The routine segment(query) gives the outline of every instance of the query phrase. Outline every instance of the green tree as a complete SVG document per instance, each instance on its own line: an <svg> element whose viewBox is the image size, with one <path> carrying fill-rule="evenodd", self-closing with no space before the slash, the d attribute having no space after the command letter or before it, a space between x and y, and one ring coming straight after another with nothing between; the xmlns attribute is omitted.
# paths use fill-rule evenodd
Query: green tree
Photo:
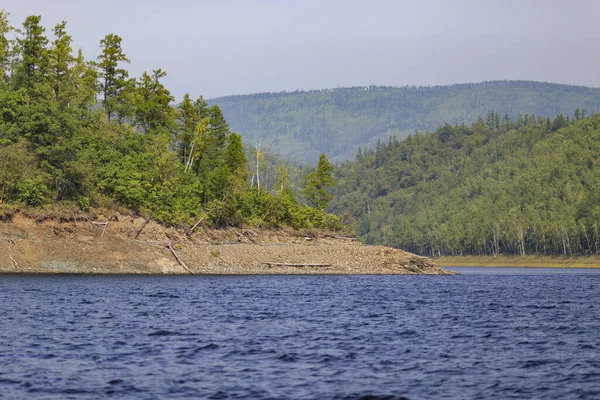
<svg viewBox="0 0 600 400"><path fill-rule="evenodd" d="M14 28L10 24L8 18L9 14L3 10L0 10L0 84L5 83L10 65L10 57L11 53L10 42L7 36Z"/></svg>
<svg viewBox="0 0 600 400"><path fill-rule="evenodd" d="M107 35L100 41L101 53L97 58L97 66L100 72L101 83L100 88L107 119L110 121L117 113L123 100L122 95L124 90L128 85L128 71L118 66L122 63L129 63L129 60L123 51L121 46L122 40L120 36L111 33Z"/></svg>
<svg viewBox="0 0 600 400"><path fill-rule="evenodd" d="M329 202L335 197L328 192L329 188L335 185L335 180L333 176L333 167L326 158L325 154L321 154L316 171L306 175L303 186L303 194L310 205L318 209L323 210L327 209Z"/></svg>
<svg viewBox="0 0 600 400"><path fill-rule="evenodd" d="M170 93L159 80L163 78L168 74L160 69L159 69L153 71L152 75L148 75L145 71L137 84L136 91L136 96L134 105L135 121L136 125L145 133L147 133L161 129L166 132L171 132L174 128L176 117L175 111L170 103L174 100Z"/></svg>
<svg viewBox="0 0 600 400"><path fill-rule="evenodd" d="M178 155L182 164L187 165L190 154L193 150L193 143L196 129L200 121L200 116L197 109L194 105L188 93L186 93L183 99L178 106L177 111L177 119L179 123L178 146Z"/></svg>
<svg viewBox="0 0 600 400"><path fill-rule="evenodd" d="M14 80L15 84L17 88L22 87L26 89L31 96L40 96L39 85L46 81L49 64L48 52L47 48L48 40L44 35L45 29L41 24L41 16L37 15L33 15L26 18L23 24L23 28L17 31L21 35L17 40L17 47L20 57L17 63Z"/></svg>
<svg viewBox="0 0 600 400"><path fill-rule="evenodd" d="M94 63L85 60L81 48L73 62L72 67L69 72L69 88L72 92L68 105L79 113L79 119L82 120L90 116L90 109L96 104L97 88L98 72Z"/></svg>
<svg viewBox="0 0 600 400"><path fill-rule="evenodd" d="M34 161L32 156L27 150L27 143L23 140L22 141L4 146L0 146L0 204L4 203L4 198L15 199L17 187L25 179L29 177L34 171Z"/></svg>
<svg viewBox="0 0 600 400"><path fill-rule="evenodd" d="M219 107L218 106L214 106L208 109L209 124L207 128L206 135L204 154L208 168L213 168L219 165L222 161L223 150L224 150L227 144L227 139L230 133L228 125Z"/></svg>

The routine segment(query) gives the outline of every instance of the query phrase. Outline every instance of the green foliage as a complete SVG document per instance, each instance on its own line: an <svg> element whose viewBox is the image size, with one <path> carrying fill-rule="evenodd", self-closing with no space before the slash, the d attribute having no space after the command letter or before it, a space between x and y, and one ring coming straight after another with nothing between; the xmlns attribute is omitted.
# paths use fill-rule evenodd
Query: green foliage
<svg viewBox="0 0 600 400"><path fill-rule="evenodd" d="M19 184L32 175L34 160L27 150L27 142L23 140L19 142L9 144L0 148L0 203L3 203L4 199L13 200L17 200L19 192L18 190Z"/></svg>
<svg viewBox="0 0 600 400"><path fill-rule="evenodd" d="M286 158L292 158L307 163L315 163L324 151L335 164L352 158L360 147L374 148L378 140L385 141L391 134L401 139L417 131L434 130L445 123L454 124L470 124L490 110L501 111L495 118L499 124L505 115L516 120L519 113L549 117L570 114L577 108L584 108L592 113L600 111L600 89L537 82L517 81L499 81L447 86L419 87L361 87L302 92L266 93L224 97L209 100L210 105L219 105L233 130L242 134L246 142L251 145L262 139L263 143L272 143L272 151Z"/></svg>
<svg viewBox="0 0 600 400"><path fill-rule="evenodd" d="M161 129L169 132L174 129L175 119L175 111L170 105L173 99L169 92L162 84L159 80L167 76L166 72L159 69L154 71L151 76L144 72L136 87L136 93L134 109L135 115L135 120L142 132L147 133Z"/></svg>
<svg viewBox="0 0 600 400"><path fill-rule="evenodd" d="M3 10L0 10L0 85L4 84L6 79L6 74L9 68L10 56L10 44L9 40L8 35L14 28L10 24L8 18L9 14Z"/></svg>
<svg viewBox="0 0 600 400"><path fill-rule="evenodd" d="M119 36L111 33L105 36L100 42L102 52L97 58L97 66L100 71L101 82L100 84L103 103L108 121L118 113L120 117L123 117L123 93L126 88L132 88L128 84L128 71L119 67L120 63L129 63L129 60L123 51L121 44L123 39Z"/></svg>
<svg viewBox="0 0 600 400"><path fill-rule="evenodd" d="M91 200L87 197L81 197L77 200L77 204L79 208L83 211L89 211L91 206Z"/></svg>
<svg viewBox="0 0 600 400"><path fill-rule="evenodd" d="M71 47L72 39L66 30L66 22L56 24L52 42L45 37L40 16L27 17L14 42L7 39L11 29L5 11L0 13L0 165L0 203L22 202L32 207L68 205L69 209L88 210L96 206L119 206L150 215L162 223L190 225L203 220L218 226L254 223L269 226L289 225L299 227L325 226L335 219L322 211L299 205L288 183L282 191L273 194L268 190L250 190L248 179L247 160L241 136L231 132L219 106L209 106L201 97L194 102L187 94L177 108L172 105L174 99L161 80L167 75L160 68L133 80L121 64L129 62L121 46L122 38L112 33L100 41L102 52L95 62L86 61L81 50L75 56ZM102 110L97 110L96 97L102 98Z"/></svg>
<svg viewBox="0 0 600 400"><path fill-rule="evenodd" d="M35 96L39 95L38 89L39 85L47 81L47 74L49 66L49 61L47 45L48 40L44 35L45 29L41 24L41 16L31 15L23 23L23 29L17 31L21 34L17 41L17 58L14 70L14 74L11 78L17 88L22 87L26 89L30 95Z"/></svg>
<svg viewBox="0 0 600 400"><path fill-rule="evenodd" d="M600 252L600 236L598 228L600 213L597 203L600 193L600 115L574 122L561 115L552 120L523 114L514 122L497 118L489 113L487 119L482 119L469 127L462 125L444 125L434 133L421 133L400 141L392 139L372 150L361 151L354 162L344 162L337 175L336 199L331 208L336 213L348 212L355 218L357 235L365 242L390 245L427 255L466 255L530 254L553 255L589 254Z"/></svg>
<svg viewBox="0 0 600 400"><path fill-rule="evenodd" d="M322 210L326 209L329 203L333 198L334 196L327 192L329 188L335 185L335 181L333 177L333 167L329 162L324 153L320 157L316 171L306 175L303 187L303 194L310 205L318 209Z"/></svg>
<svg viewBox="0 0 600 400"><path fill-rule="evenodd" d="M26 179L17 185L18 196L18 200L19 200L30 206L40 206L47 202L49 193L48 189L44 183L43 179L38 176L34 177L35 178Z"/></svg>

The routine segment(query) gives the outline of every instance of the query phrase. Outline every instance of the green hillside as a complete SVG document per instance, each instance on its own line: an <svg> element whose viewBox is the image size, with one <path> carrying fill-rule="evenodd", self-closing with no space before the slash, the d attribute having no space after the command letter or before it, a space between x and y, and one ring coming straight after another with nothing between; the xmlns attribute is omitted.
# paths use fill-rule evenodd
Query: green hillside
<svg viewBox="0 0 600 400"><path fill-rule="evenodd" d="M523 81L497 81L472 84L460 84L449 86L421 87L373 87L343 88L319 91L257 94L223 97L209 100L209 104L219 106L234 132L240 133L246 143L253 144L260 139L264 145L272 145L272 150L278 154L314 164L321 153L326 153L331 160L337 162L352 158L360 147L372 147L380 140L386 140L392 134L400 139L416 131L434 130L445 123L456 124L471 123L490 110L498 111L503 117L506 112L512 119L517 119L519 113L553 117L559 114L571 115L576 108L583 108L589 113L600 112L600 89L547 83Z"/></svg>
<svg viewBox="0 0 600 400"><path fill-rule="evenodd" d="M495 112L469 126L443 126L433 133L421 133L400 141L392 139L374 149L359 153L356 160L345 162L338 171L337 197L331 209L356 223L356 231L362 241L389 245L426 255L438 256L451 255L587 255L600 253L600 114L584 119L578 109L574 121L560 115L554 119L529 117L517 121L503 120Z"/></svg>

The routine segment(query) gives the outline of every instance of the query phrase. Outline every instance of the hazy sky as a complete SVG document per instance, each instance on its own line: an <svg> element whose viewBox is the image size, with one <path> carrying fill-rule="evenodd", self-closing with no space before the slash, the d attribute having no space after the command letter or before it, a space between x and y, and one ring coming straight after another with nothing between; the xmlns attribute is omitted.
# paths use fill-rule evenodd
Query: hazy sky
<svg viewBox="0 0 600 400"><path fill-rule="evenodd" d="M418 0L412 1L390 0L161 0L2 0L0 7L11 13L11 23L20 26L26 15L39 14L48 28L65 19L76 48L82 47L88 59L95 58L99 51L98 41L108 33L115 33L123 37L123 48L132 62L129 68L132 75L139 76L143 71L161 68L167 71L166 85L178 99L187 91L195 97L201 94L207 98L225 95L270 91L287 91L370 85L433 85L508 79L538 80L600 87L600 0Z"/></svg>

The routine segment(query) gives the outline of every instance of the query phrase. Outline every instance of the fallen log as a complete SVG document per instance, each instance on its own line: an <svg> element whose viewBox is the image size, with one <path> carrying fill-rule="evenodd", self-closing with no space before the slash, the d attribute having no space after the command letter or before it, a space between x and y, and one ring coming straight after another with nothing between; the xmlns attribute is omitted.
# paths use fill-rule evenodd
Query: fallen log
<svg viewBox="0 0 600 400"><path fill-rule="evenodd" d="M204 217L200 219L192 226L193 227L189 230L190 234L197 228L197 227L205 218Z"/></svg>
<svg viewBox="0 0 600 400"><path fill-rule="evenodd" d="M177 261L180 265L180 266L184 268L188 273L193 274L193 273L187 266L178 256L171 245L169 244L170 245L166 246L171 252Z"/></svg>
<svg viewBox="0 0 600 400"><path fill-rule="evenodd" d="M355 236L342 236L327 234L326 233L323 237L327 238L342 239L348 240L355 241L357 240Z"/></svg>
<svg viewBox="0 0 600 400"><path fill-rule="evenodd" d="M167 248L172 254L175 258L179 265L183 268L190 274L194 274L194 272L188 268L188 267L179 257L175 251L170 243L163 244L159 244L145 241L138 240L134 241L140 243L145 244L151 246L162 248Z"/></svg>
<svg viewBox="0 0 600 400"><path fill-rule="evenodd" d="M333 264L319 263L288 263L268 262L264 262L262 263L268 266L274 266L293 267L329 267Z"/></svg>
<svg viewBox="0 0 600 400"><path fill-rule="evenodd" d="M140 234L141 233L143 229L150 220L150 218L149 216L135 233L135 235L133 235L133 233L128 236L132 237L132 235L134 239L137 239Z"/></svg>
<svg viewBox="0 0 600 400"><path fill-rule="evenodd" d="M152 246L162 248L168 247L171 244L168 242L152 242L139 240L135 240L135 242L136 242Z"/></svg>

